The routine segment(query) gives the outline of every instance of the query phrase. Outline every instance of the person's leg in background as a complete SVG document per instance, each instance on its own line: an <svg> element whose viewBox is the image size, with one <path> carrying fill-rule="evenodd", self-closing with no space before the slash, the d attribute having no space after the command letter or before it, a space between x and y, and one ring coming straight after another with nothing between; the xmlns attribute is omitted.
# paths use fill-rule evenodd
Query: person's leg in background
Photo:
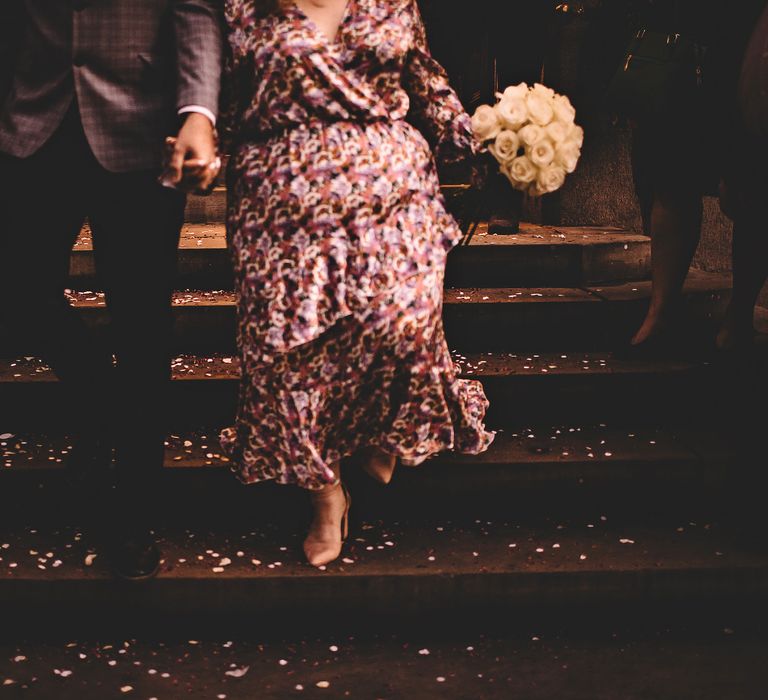
<svg viewBox="0 0 768 700"><path fill-rule="evenodd" d="M716 339L716 346L719 350L734 351L751 348L754 338L754 314L759 295L768 277L768 236L766 230L768 223L768 203L766 199L768 183L751 171L747 171L751 185L744 184L741 177L726 178L721 188L721 206L724 212L734 222L732 259L733 275L733 291L723 324Z"/></svg>
<svg viewBox="0 0 768 700"><path fill-rule="evenodd" d="M675 190L656 192L652 206L650 227L652 258L652 290L650 306L644 322L633 338L632 343L638 345L667 332L677 319L682 297L683 286L700 239L703 208L702 196L699 192L683 187Z"/></svg>
<svg viewBox="0 0 768 700"><path fill-rule="evenodd" d="M645 233L651 237L652 261L652 292L649 308L644 321L631 340L630 351L634 348L639 352L654 349L664 343L678 320L683 286L700 239L703 213L703 196L700 183L700 174L686 165L675 167L675 161L685 161L685 144L678 144L677 149L667 150L660 146L657 132L642 126L633 131L633 175L642 213Z"/></svg>
<svg viewBox="0 0 768 700"><path fill-rule="evenodd" d="M33 156L22 160L0 155L0 179L4 184L0 197L0 209L3 213L3 227L0 231L0 322L5 326L10 344L29 353L39 354L55 371L65 390L65 412L54 426L28 426L37 429L48 428L73 430L74 452L67 461L84 480L78 487L88 490L107 473L112 452L104 440L106 424L104 406L111 378L112 358L110 351L84 324L79 313L68 304L64 292L67 283L71 250L85 218L89 151L79 123L78 111L73 108L49 142ZM86 495L84 502L93 502L94 498Z"/></svg>
<svg viewBox="0 0 768 700"><path fill-rule="evenodd" d="M653 206L655 193L652 172L652 159L649 140L651 137L643 127L632 123L631 133L632 137L631 160L633 183L640 210L643 233L650 238Z"/></svg>
<svg viewBox="0 0 768 700"><path fill-rule="evenodd" d="M765 362L764 348L755 345L755 308L768 274L768 237L766 229L768 210L768 182L750 167L744 170L729 171L721 184L720 201L722 210L734 223L732 249L733 288L731 300L715 341L717 372L717 397L727 408L720 418L723 433L728 437L737 454L731 461L731 474L724 498L730 499L730 506L743 517L746 531L764 534L764 527L759 515L763 513L766 482L763 437L765 429L764 413L759 409L768 389L768 367ZM757 145L752 143L752 148L744 152L754 157Z"/></svg>
<svg viewBox="0 0 768 700"><path fill-rule="evenodd" d="M181 193L159 186L155 172L116 174L104 171L94 189L90 212L96 252L97 273L104 286L112 324L112 340L117 362L117 376L114 400L117 485L112 563L118 574L130 578L142 578L153 574L160 556L150 534L151 516L157 501L163 462L167 415L167 396L170 385L172 318L171 299L175 277L179 237L183 221L185 198Z"/></svg>

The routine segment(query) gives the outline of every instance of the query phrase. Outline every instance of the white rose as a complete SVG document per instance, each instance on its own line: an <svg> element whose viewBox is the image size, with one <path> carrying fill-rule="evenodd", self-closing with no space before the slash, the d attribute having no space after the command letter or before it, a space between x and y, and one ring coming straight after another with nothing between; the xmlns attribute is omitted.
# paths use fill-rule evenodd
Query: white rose
<svg viewBox="0 0 768 700"><path fill-rule="evenodd" d="M567 96L557 95L551 103L554 113L555 119L566 124L571 124L575 121L576 111Z"/></svg>
<svg viewBox="0 0 768 700"><path fill-rule="evenodd" d="M508 166L504 166L501 171L507 178L509 182L513 188L519 191L524 192L528 191L531 186L535 186L535 181L532 185L528 183L524 183L517 180L511 175L507 167Z"/></svg>
<svg viewBox="0 0 768 700"><path fill-rule="evenodd" d="M480 105L477 109L471 119L472 128L475 135L480 141L487 141L495 138L502 129L496 110L491 105Z"/></svg>
<svg viewBox="0 0 768 700"><path fill-rule="evenodd" d="M584 132L583 128L574 124L568 133L567 141L575 143L579 148L582 148L584 140Z"/></svg>
<svg viewBox="0 0 768 700"><path fill-rule="evenodd" d="M556 94L554 90L540 83L535 83L532 89L533 92L547 99L551 99L555 98Z"/></svg>
<svg viewBox="0 0 768 700"><path fill-rule="evenodd" d="M536 187L538 192L544 194L553 192L559 189L564 183L566 177L566 173L564 169L557 165L552 165L539 170L536 180Z"/></svg>
<svg viewBox="0 0 768 700"><path fill-rule="evenodd" d="M534 181L537 175L537 169L527 156L519 156L503 166L502 171L510 180L514 184L527 184Z"/></svg>
<svg viewBox="0 0 768 700"><path fill-rule="evenodd" d="M524 99L528 93L529 89L528 85L525 83L521 83L517 85L507 87L503 93L497 93L497 96L501 99Z"/></svg>
<svg viewBox="0 0 768 700"><path fill-rule="evenodd" d="M506 129L501 131L494 142L489 145L489 150L499 163L506 163L515 158L520 147L520 140L517 134L513 131Z"/></svg>
<svg viewBox="0 0 768 700"><path fill-rule="evenodd" d="M559 144L563 142L567 139L569 132L569 128L561 122L557 121L553 121L545 127L545 132L548 138L556 144Z"/></svg>
<svg viewBox="0 0 768 700"><path fill-rule="evenodd" d="M554 162L565 170L566 173L572 173L576 169L581 153L580 149L575 141L569 141L558 146L555 152Z"/></svg>
<svg viewBox="0 0 768 700"><path fill-rule="evenodd" d="M529 124L520 129L518 135L522 144L526 146L531 146L535 143L545 138L545 132L543 128L535 124Z"/></svg>
<svg viewBox="0 0 768 700"><path fill-rule="evenodd" d="M528 121L529 113L525 101L521 99L503 98L495 107L499 120L506 129L510 129L516 131L524 124Z"/></svg>
<svg viewBox="0 0 768 700"><path fill-rule="evenodd" d="M533 164L539 168L543 168L550 165L553 161L555 156L555 148L551 142L547 139L543 139L530 146L527 150L527 154Z"/></svg>
<svg viewBox="0 0 768 700"><path fill-rule="evenodd" d="M531 121L536 124L544 126L550 123L554 117L553 105L552 100L534 92L529 92L526 98L526 103Z"/></svg>

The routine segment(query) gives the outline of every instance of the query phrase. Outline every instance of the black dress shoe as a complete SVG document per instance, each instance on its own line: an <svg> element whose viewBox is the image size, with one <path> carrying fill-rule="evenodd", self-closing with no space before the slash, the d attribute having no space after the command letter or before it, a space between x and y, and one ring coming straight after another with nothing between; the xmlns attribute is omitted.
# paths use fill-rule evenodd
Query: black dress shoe
<svg viewBox="0 0 768 700"><path fill-rule="evenodd" d="M106 544L106 554L111 570L117 578L130 581L143 581L155 578L160 568L161 554L153 536L149 531L136 531L113 534Z"/></svg>

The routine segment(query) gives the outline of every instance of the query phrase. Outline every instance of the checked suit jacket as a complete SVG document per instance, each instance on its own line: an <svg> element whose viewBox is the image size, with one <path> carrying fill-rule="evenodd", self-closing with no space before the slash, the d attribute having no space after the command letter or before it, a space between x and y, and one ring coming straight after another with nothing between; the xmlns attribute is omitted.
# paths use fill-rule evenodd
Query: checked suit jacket
<svg viewBox="0 0 768 700"><path fill-rule="evenodd" d="M83 127L94 155L105 169L114 172L131 172L159 167L164 139L179 129L178 109L194 104L217 115L223 52L221 0L0 0L0 151L22 159L34 154L53 134L76 99Z"/></svg>

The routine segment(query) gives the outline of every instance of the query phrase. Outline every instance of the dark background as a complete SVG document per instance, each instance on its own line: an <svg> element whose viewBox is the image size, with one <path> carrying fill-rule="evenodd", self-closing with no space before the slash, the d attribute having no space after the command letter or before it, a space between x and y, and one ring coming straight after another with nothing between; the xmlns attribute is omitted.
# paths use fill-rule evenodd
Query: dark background
<svg viewBox="0 0 768 700"><path fill-rule="evenodd" d="M421 0L420 4L429 36L430 45L434 55L447 70L464 103L469 107L492 100L495 60L499 86L505 86L523 81L531 83L540 79L544 55L552 41L557 18L554 9L556 3L549 0L518 0L514 2L495 2L491 0L476 0L471 3L459 0Z"/></svg>

